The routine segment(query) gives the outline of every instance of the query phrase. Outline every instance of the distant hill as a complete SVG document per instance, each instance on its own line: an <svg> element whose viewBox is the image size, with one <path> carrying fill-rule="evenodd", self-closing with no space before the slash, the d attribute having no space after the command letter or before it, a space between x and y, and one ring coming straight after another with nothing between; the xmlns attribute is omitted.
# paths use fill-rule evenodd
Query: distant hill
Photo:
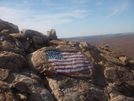
<svg viewBox="0 0 134 101"><path fill-rule="evenodd" d="M129 56L133 58L134 60L134 32L130 32L132 33L121 33L113 34L103 35L87 36L78 37L66 38L68 41L75 42L80 42L85 41L91 44L92 45L98 46L100 44L108 44L111 48L115 49L119 49L121 50Z"/></svg>

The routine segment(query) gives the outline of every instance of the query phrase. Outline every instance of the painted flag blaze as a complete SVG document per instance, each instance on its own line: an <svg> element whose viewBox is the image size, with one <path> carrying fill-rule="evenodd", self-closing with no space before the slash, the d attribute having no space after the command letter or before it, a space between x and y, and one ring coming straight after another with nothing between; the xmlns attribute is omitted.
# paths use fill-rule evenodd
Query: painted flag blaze
<svg viewBox="0 0 134 101"><path fill-rule="evenodd" d="M66 74L70 74L78 72L89 69L90 68L92 68L87 59L82 53L77 51L78 52L63 51L59 52L61 51L50 50L46 51L46 52L48 59L48 61L50 61L52 65L53 65L55 70L59 73Z"/></svg>

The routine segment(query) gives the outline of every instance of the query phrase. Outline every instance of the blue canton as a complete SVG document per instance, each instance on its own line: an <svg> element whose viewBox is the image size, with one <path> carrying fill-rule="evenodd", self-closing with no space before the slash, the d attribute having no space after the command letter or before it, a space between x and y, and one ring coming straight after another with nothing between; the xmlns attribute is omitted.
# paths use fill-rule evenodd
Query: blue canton
<svg viewBox="0 0 134 101"><path fill-rule="evenodd" d="M59 51L49 50L47 51L46 52L48 59L56 59L60 60L64 59Z"/></svg>

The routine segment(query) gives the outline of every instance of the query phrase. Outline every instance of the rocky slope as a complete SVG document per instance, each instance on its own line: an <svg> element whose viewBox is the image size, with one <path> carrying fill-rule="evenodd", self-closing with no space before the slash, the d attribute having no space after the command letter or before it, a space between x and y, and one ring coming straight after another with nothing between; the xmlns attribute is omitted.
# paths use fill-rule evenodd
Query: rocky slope
<svg viewBox="0 0 134 101"><path fill-rule="evenodd" d="M92 46L88 43L84 42L80 42L71 43L73 42L68 42L64 39L58 39L56 35L56 31L53 29L47 32L47 36L37 31L32 30L28 29L20 30L20 34L17 26L13 24L0 20L0 81L0 101L134 101L134 60L127 56L123 53L119 51L111 49L110 47L104 45L100 45L99 48Z"/></svg>

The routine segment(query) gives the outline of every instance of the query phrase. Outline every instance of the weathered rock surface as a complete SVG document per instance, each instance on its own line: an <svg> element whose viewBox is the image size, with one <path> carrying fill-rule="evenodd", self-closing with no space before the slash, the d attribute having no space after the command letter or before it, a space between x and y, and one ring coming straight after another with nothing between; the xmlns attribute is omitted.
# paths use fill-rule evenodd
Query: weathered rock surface
<svg viewBox="0 0 134 101"><path fill-rule="evenodd" d="M9 78L7 78L6 82L10 83L11 87L14 91L16 90L16 92L13 93L18 93L23 95L24 97L25 95L26 100L29 101L54 101L51 94L50 93L43 85L39 84L39 82L34 79L31 78L26 76L26 75L14 73L10 74Z"/></svg>
<svg viewBox="0 0 134 101"><path fill-rule="evenodd" d="M118 50L113 50L108 46L104 45L100 45L98 48L93 46L86 42L69 42L64 39L58 39L57 35L55 30L53 29L47 32L47 36L37 31L26 29L28 30L22 30L21 33L14 30L18 28L11 24L13 28L9 27L10 23L4 22L4 24L0 21L0 32L1 30L0 37L0 101L134 101L134 60L127 56L122 52Z"/></svg>
<svg viewBox="0 0 134 101"><path fill-rule="evenodd" d="M72 78L64 76L59 75L61 76L57 76L49 77L47 78L48 82L53 94L54 94L55 98L59 101L96 101L94 100L101 101L107 101L108 97L107 91L104 89L100 87L98 87L91 83L91 81L87 79L87 80Z"/></svg>
<svg viewBox="0 0 134 101"><path fill-rule="evenodd" d="M4 69L7 69L11 71L20 71L22 68L27 66L27 62L25 58L21 55L15 53L3 51L4 52L0 52L0 67Z"/></svg>
<svg viewBox="0 0 134 101"><path fill-rule="evenodd" d="M20 41L19 41L15 38L14 37L7 34L0 33L0 51L5 51L14 52L18 54L25 55L24 47L23 46Z"/></svg>

